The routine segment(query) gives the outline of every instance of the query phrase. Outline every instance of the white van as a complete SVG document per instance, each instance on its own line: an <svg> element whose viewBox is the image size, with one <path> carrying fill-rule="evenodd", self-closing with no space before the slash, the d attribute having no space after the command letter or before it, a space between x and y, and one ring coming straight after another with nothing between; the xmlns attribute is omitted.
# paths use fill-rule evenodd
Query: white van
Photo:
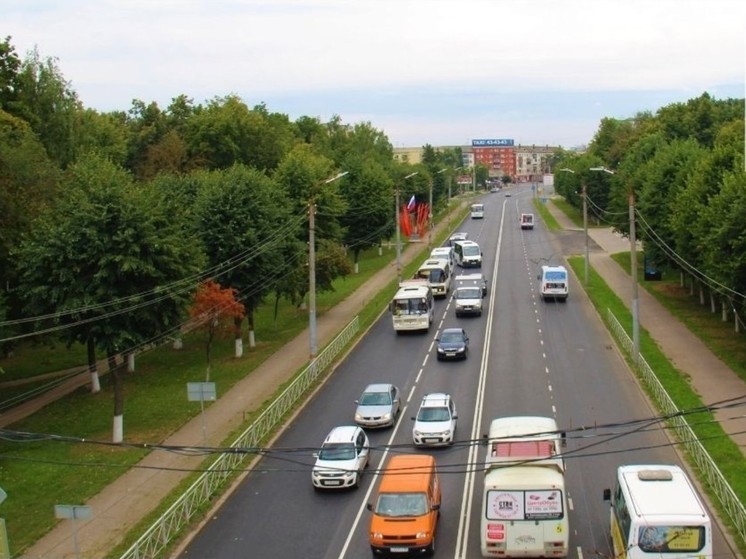
<svg viewBox="0 0 746 559"><path fill-rule="evenodd" d="M482 253L478 244L473 241L466 240L462 241L458 241L454 243L454 251L456 262L460 267L476 267L481 268L482 260Z"/></svg>
<svg viewBox="0 0 746 559"><path fill-rule="evenodd" d="M414 277L416 279L423 279L427 281L432 290L433 296L438 297L446 297L450 290L451 282L451 269L447 259L432 258L425 261L419 268Z"/></svg>
<svg viewBox="0 0 746 559"><path fill-rule="evenodd" d="M538 277L540 281L540 295L543 300L553 300L566 301L569 294L569 279L567 269L563 266L553 266L545 265L541 267L541 272Z"/></svg>
<svg viewBox="0 0 746 559"><path fill-rule="evenodd" d="M479 203L471 204L471 219L482 219L484 216L484 204Z"/></svg>

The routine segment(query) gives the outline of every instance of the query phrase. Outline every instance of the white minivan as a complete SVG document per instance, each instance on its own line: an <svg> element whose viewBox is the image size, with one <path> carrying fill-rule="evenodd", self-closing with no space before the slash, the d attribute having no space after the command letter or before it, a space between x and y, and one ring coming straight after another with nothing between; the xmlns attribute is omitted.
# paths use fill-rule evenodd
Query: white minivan
<svg viewBox="0 0 746 559"><path fill-rule="evenodd" d="M443 246L441 247L437 247L432 249L430 256L430 258L437 259L446 259L453 270L455 263L453 247L449 246Z"/></svg>

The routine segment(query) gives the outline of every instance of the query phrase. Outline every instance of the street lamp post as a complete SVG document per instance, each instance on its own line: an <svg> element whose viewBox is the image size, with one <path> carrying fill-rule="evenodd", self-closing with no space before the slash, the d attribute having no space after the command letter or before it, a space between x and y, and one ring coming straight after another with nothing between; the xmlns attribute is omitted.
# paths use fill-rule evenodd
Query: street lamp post
<svg viewBox="0 0 746 559"><path fill-rule="evenodd" d="M315 262L315 203L312 196L309 206L309 333L310 359L314 360L317 353L317 335L316 312L316 285ZM323 181L323 184L328 184L337 180L348 174L348 170Z"/></svg>
<svg viewBox="0 0 746 559"><path fill-rule="evenodd" d="M636 365L639 361L640 347L639 295L638 290L637 267L637 255L635 217L634 194L631 188L629 190L629 217L630 239L630 253L631 265L630 270L632 285L632 302L631 306L632 320L633 360ZM593 167L591 171L599 171L614 175L614 171L608 169L604 167Z"/></svg>
<svg viewBox="0 0 746 559"><path fill-rule="evenodd" d="M402 269L401 258L401 237L399 220L400 218L399 213L400 209L399 207L400 189L397 187L395 194L396 206L395 210L396 232L396 257L397 279L398 283L401 283L402 277L401 273ZM415 176L419 173L416 171L404 177L403 181Z"/></svg>
<svg viewBox="0 0 746 559"><path fill-rule="evenodd" d="M433 222L433 180L431 180L429 190L429 202L428 225L428 249L432 248ZM435 173L435 175L439 175L447 170L447 168L443 168Z"/></svg>
<svg viewBox="0 0 746 559"><path fill-rule="evenodd" d="M584 244L585 242L584 251L584 283L587 287L589 279L589 246L588 235L587 212L587 193L585 181L581 180L583 212ZM568 172L574 174L576 173L568 168L563 168L559 171Z"/></svg>

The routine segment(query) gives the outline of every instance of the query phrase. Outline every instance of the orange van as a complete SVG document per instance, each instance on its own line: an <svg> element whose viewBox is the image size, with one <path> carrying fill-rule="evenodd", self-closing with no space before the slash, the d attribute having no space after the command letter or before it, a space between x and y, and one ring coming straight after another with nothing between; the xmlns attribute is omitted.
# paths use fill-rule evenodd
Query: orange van
<svg viewBox="0 0 746 559"><path fill-rule="evenodd" d="M390 459L384 472L374 502L367 505L372 512L369 537L372 550L375 555L404 554L433 554L435 550L437 522L440 514L441 490L435 459L430 455L417 454L413 455L396 455Z"/></svg>

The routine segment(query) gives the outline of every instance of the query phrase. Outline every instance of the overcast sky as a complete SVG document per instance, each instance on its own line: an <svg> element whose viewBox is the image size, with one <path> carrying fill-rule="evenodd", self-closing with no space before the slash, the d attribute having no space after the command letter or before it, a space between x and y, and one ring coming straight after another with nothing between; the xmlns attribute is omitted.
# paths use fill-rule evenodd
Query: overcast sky
<svg viewBox="0 0 746 559"><path fill-rule="evenodd" d="M184 93L197 103L234 93L251 106L264 102L270 111L327 120L335 114L348 124L366 121L385 133L395 147L469 144L473 138L509 138L518 144L559 145L569 148L589 143L603 117L626 118L708 93L716 98L743 97L746 68L746 1L740 0L103 0L0 0L0 35L9 36L20 57L35 47L42 58L53 57L85 106L102 111L130 109L132 100L155 101L165 110L173 98Z"/></svg>

